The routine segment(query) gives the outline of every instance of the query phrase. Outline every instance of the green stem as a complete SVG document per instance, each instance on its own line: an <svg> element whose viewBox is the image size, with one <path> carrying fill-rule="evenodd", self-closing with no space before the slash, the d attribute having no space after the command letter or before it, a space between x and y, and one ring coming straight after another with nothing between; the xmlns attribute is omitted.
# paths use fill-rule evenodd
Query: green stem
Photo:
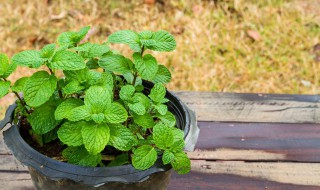
<svg viewBox="0 0 320 190"><path fill-rule="evenodd" d="M28 114L32 114L31 113L27 108L25 103L22 99L21 96L17 93L18 92L12 91L19 100L22 105L25 109ZM3 78L4 81L7 82L6 78Z"/></svg>
<svg viewBox="0 0 320 190"><path fill-rule="evenodd" d="M57 87L59 95L60 98L63 99L63 95L58 83L57 81ZM52 69L48 67L49 71L50 71L51 75L55 75L55 74Z"/></svg>
<svg viewBox="0 0 320 190"><path fill-rule="evenodd" d="M135 72L134 75L134 77L132 85L135 86L136 80L138 76L138 72ZM142 57L145 49L144 46L142 46L141 51L141 57Z"/></svg>

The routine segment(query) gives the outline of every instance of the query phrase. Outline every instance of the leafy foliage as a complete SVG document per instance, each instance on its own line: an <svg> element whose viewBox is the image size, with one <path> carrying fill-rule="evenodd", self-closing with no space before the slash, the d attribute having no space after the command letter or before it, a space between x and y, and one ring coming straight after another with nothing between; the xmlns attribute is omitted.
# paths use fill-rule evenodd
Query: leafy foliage
<svg viewBox="0 0 320 190"><path fill-rule="evenodd" d="M168 110L165 84L171 80L170 71L163 65L159 65L155 57L150 54L143 55L146 49L157 51L174 51L176 43L172 35L166 31L143 31L139 33L129 30L122 30L111 34L108 38L108 43L116 43L127 44L134 51L131 59L112 51L107 43L99 44L83 42L90 27L85 27L77 31L65 32L58 36L57 44L48 44L40 50L28 50L15 54L10 60L6 54L0 54L0 98L6 95L10 90L18 96L19 100L19 115L26 117L32 128L30 130L35 139L41 146L58 138L60 143L68 147L62 151L62 155L69 163L87 166L105 165L106 158L111 161L106 166L118 166L131 163L136 169L143 170L150 168L161 156L163 164L169 164L180 173L187 173L190 169L190 161L183 151L185 145L183 131L175 127L177 118ZM32 76L19 78L12 86L7 77L16 69L17 65L32 68L47 67L47 69L36 72ZM150 92L144 89L143 80L151 81L155 83ZM58 79L55 74L56 70L62 70L64 76ZM21 92L24 98L20 97Z"/></svg>

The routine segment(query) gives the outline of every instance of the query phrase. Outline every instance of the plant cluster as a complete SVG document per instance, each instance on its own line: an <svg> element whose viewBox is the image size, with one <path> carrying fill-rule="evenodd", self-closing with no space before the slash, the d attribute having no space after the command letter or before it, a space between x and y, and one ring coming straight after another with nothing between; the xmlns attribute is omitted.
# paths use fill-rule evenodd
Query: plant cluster
<svg viewBox="0 0 320 190"><path fill-rule="evenodd" d="M44 46L41 50L27 50L16 54L10 59L4 54L0 54L0 99L11 91L18 97L16 115L26 118L31 127L29 132L40 145L57 140L66 147L62 152L62 158L70 163L85 166L115 166L131 164L137 169L144 170L153 166L157 159L162 159L164 164L171 164L173 168L182 174L190 172L190 161L183 150L185 144L183 131L175 127L176 123L175 116L169 111L166 104L169 100L165 98L166 92L165 84L170 81L171 75L168 69L163 65L158 64L156 58L150 54L143 54L147 49L161 52L174 50L176 46L175 38L166 31L143 31L139 33L129 30L121 30L110 35L106 43L98 44L83 41L90 28L86 26L79 31L64 32L58 36L57 43ZM31 76L19 78L13 85L6 79L19 65L39 70ZM129 45L133 51L132 59L127 58L117 52L110 49L109 43L120 43ZM144 91L143 80L151 81L155 83L149 94Z"/></svg>

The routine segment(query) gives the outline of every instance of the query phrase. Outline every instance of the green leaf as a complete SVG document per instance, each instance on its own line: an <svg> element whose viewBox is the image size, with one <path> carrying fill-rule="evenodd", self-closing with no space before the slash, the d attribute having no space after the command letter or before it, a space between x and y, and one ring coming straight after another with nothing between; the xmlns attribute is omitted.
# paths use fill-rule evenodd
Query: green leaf
<svg viewBox="0 0 320 190"><path fill-rule="evenodd" d="M77 70L82 69L86 67L86 65L82 57L79 55L73 52L69 51L59 51L57 52L56 52L48 66L52 69L69 70Z"/></svg>
<svg viewBox="0 0 320 190"><path fill-rule="evenodd" d="M161 123L157 123L153 128L153 138L156 145L158 147L162 149L165 149L169 147L173 144L173 140L174 140L173 134L170 128Z"/></svg>
<svg viewBox="0 0 320 190"><path fill-rule="evenodd" d="M151 55L149 54L147 54L142 58L140 53L134 53L133 55L134 65L142 79L148 80L152 80L155 76L157 72L158 68L157 60Z"/></svg>
<svg viewBox="0 0 320 190"><path fill-rule="evenodd" d="M46 133L42 135L42 139L44 144L51 142L57 139L58 138L57 133L58 129L57 127L55 128L47 133Z"/></svg>
<svg viewBox="0 0 320 190"><path fill-rule="evenodd" d="M41 49L40 54L40 56L43 58L51 58L53 55L54 54L56 45L54 44L49 44L45 46Z"/></svg>
<svg viewBox="0 0 320 190"><path fill-rule="evenodd" d="M91 113L103 113L106 109L111 103L111 95L106 88L105 88L98 86L91 86L85 93L84 101L86 106L88 107Z"/></svg>
<svg viewBox="0 0 320 190"><path fill-rule="evenodd" d="M81 45L71 49L77 51L81 52L82 57L87 58L92 58L99 57L106 53L110 51L110 49L108 45L93 44L88 42L87 43L81 44Z"/></svg>
<svg viewBox="0 0 320 190"><path fill-rule="evenodd" d="M101 58L98 62L99 66L107 71L111 72L115 72L121 74L123 74L131 72L130 65L130 64L124 56L115 54L111 54Z"/></svg>
<svg viewBox="0 0 320 190"><path fill-rule="evenodd" d="M64 70L63 72L66 77L67 82L68 81L72 81L74 80L79 82L80 83L85 83L87 81L87 77L89 70L88 68L83 68L85 69L73 70L74 71L67 70L69 71Z"/></svg>
<svg viewBox="0 0 320 190"><path fill-rule="evenodd" d="M135 90L134 86L130 85L126 85L122 87L121 88L119 94L121 100L127 101L131 100L131 99L135 92Z"/></svg>
<svg viewBox="0 0 320 190"><path fill-rule="evenodd" d="M110 136L110 130L108 126L104 124L95 124L91 123L84 126L83 127L81 131L82 132L83 142L85 146L85 147L90 154L95 154L93 155L100 153L105 147L108 144Z"/></svg>
<svg viewBox="0 0 320 190"><path fill-rule="evenodd" d="M163 104L158 104L160 105L156 105L155 107L158 112L162 115L165 115L166 114L168 110L167 106Z"/></svg>
<svg viewBox="0 0 320 190"><path fill-rule="evenodd" d="M141 170L145 170L153 166L157 159L157 153L155 149L152 146L148 145L142 145L134 151L134 153L132 157L132 163L135 168Z"/></svg>
<svg viewBox="0 0 320 190"><path fill-rule="evenodd" d="M3 78L7 78L8 77L16 70L17 66L17 64L16 63L12 63L8 65L7 69L3 75Z"/></svg>
<svg viewBox="0 0 320 190"><path fill-rule="evenodd" d="M141 39L141 43L147 47L148 49L156 51L167 52L173 51L176 47L176 42L173 36L169 32L162 30L161 30L152 34L152 37L149 39ZM145 34L144 37L146 36Z"/></svg>
<svg viewBox="0 0 320 190"><path fill-rule="evenodd" d="M123 154L122 154L116 157L114 161L113 159L107 166L110 167L117 166L121 166L127 164L129 164L129 157L127 153Z"/></svg>
<svg viewBox="0 0 320 190"><path fill-rule="evenodd" d="M168 112L164 115L158 114L155 116L158 117L162 123L166 125L166 126L173 127L174 127L176 123L176 119L174 115L169 111L166 111Z"/></svg>
<svg viewBox="0 0 320 190"><path fill-rule="evenodd" d="M149 97L152 98L150 99L157 103L161 102L164 98L166 94L166 89L163 84L159 83L156 83L151 90L150 95L149 93Z"/></svg>
<svg viewBox="0 0 320 190"><path fill-rule="evenodd" d="M127 110L119 103L111 103L104 112L106 121L110 123L121 123L127 120L128 116Z"/></svg>
<svg viewBox="0 0 320 190"><path fill-rule="evenodd" d="M41 58L40 52L36 50L28 50L15 54L12 58L12 62L15 64L28 67L31 68L38 68L44 63L45 59Z"/></svg>
<svg viewBox="0 0 320 190"><path fill-rule="evenodd" d="M139 115L144 115L146 113L146 109L142 103L138 102L136 103L132 103L134 104L129 103L128 105L130 110L134 112Z"/></svg>
<svg viewBox="0 0 320 190"><path fill-rule="evenodd" d="M144 105L142 106L144 106L146 110L148 110L150 106L150 99L142 93L135 93L132 99L133 99L134 102L138 102L142 104Z"/></svg>
<svg viewBox="0 0 320 190"><path fill-rule="evenodd" d="M114 147L119 150L124 151L128 151L134 146L138 143L138 142L135 136L129 129L122 125L118 124L119 125L114 125L110 126L110 139L109 141L110 145Z"/></svg>
<svg viewBox="0 0 320 190"><path fill-rule="evenodd" d="M82 28L79 32L71 31L61 33L58 37L58 41L57 39L59 45L62 46L72 47L78 43L85 37L88 32L90 28L88 25L87 27Z"/></svg>
<svg viewBox="0 0 320 190"><path fill-rule="evenodd" d="M29 77L23 77L19 79L18 79L12 87L11 86L12 91L17 92L22 92L27 81L28 81Z"/></svg>
<svg viewBox="0 0 320 190"><path fill-rule="evenodd" d="M98 84L98 81L99 83L101 79L102 81L102 73L99 72L94 70L89 70L87 73L87 83L91 86Z"/></svg>
<svg viewBox="0 0 320 190"><path fill-rule="evenodd" d="M11 84L10 81L0 81L0 98L1 98L8 94L10 87Z"/></svg>
<svg viewBox="0 0 320 190"><path fill-rule="evenodd" d="M62 125L59 129L57 133L58 135L58 137L63 143L68 145L69 146L79 146L83 144L82 133L81 134L82 127L86 125L86 122L82 121L78 122L67 122Z"/></svg>
<svg viewBox="0 0 320 190"><path fill-rule="evenodd" d="M94 122L98 123L102 123L103 122L105 118L103 113L98 113L100 114L94 114L90 117L92 118Z"/></svg>
<svg viewBox="0 0 320 190"><path fill-rule="evenodd" d="M158 65L158 69L156 74L152 81L155 83L162 83L166 84L169 83L172 77L170 71L163 65Z"/></svg>
<svg viewBox="0 0 320 190"><path fill-rule="evenodd" d="M40 71L33 74L24 85L23 94L24 92L24 98L27 104L28 105L32 107L37 107L45 103L53 94L56 88L57 84L57 79L54 75L50 75L45 71Z"/></svg>
<svg viewBox="0 0 320 190"><path fill-rule="evenodd" d="M61 120L68 117L70 114L70 113L72 110L73 109L80 106L84 104L82 100L73 98L69 98L60 104L55 111L55 119L57 120Z"/></svg>
<svg viewBox="0 0 320 190"><path fill-rule="evenodd" d="M185 145L184 138L184 132L181 130L177 128L171 128L172 130L173 135L174 139L173 145L169 148L174 152L179 152L183 150Z"/></svg>
<svg viewBox="0 0 320 190"><path fill-rule="evenodd" d="M151 39L153 34L153 32L148 30L146 30L141 32L140 31L139 36L140 40L144 40Z"/></svg>
<svg viewBox="0 0 320 190"><path fill-rule="evenodd" d="M181 151L181 152L176 153L174 154L174 158L171 164L174 170L175 170L179 173L177 174L185 174L189 173L191 168L191 164L190 160L185 153Z"/></svg>
<svg viewBox="0 0 320 190"><path fill-rule="evenodd" d="M91 114L88 109L86 105L82 105L84 106L81 106L74 108L70 111L69 112L67 116L67 119L71 121L75 121L86 120L90 119L91 115Z"/></svg>
<svg viewBox="0 0 320 190"><path fill-rule="evenodd" d="M78 165L83 166L89 166L94 167L98 165L101 161L102 158L100 154L93 155L88 153L88 151L83 147L85 146L80 146L76 147L68 147L62 151L62 153L63 157L67 158L69 163Z"/></svg>
<svg viewBox="0 0 320 190"><path fill-rule="evenodd" d="M0 53L0 76L4 75L4 74L6 71L9 65L9 59L7 55L2 53Z"/></svg>
<svg viewBox="0 0 320 190"><path fill-rule="evenodd" d="M134 122L140 126L144 128L152 128L155 124L153 118L150 114L147 113L143 115L138 115L134 114L133 117Z"/></svg>
<svg viewBox="0 0 320 190"><path fill-rule="evenodd" d="M78 92L84 89L85 87L81 85L78 81L71 81L71 82L66 85L66 86L62 88L64 93L70 95L68 94L73 94Z"/></svg>
<svg viewBox="0 0 320 190"><path fill-rule="evenodd" d="M162 157L163 164L166 164L164 165L168 164L173 161L174 157L174 154L171 152L167 150L165 150Z"/></svg>
<svg viewBox="0 0 320 190"><path fill-rule="evenodd" d="M121 30L116 32L115 32L108 37L108 42L112 43L116 43L125 44L129 45L132 50L138 52L142 51L141 50L141 46L139 40L139 36L136 32L129 30Z"/></svg>
<svg viewBox="0 0 320 190"><path fill-rule="evenodd" d="M54 112L56 108L56 106L53 106L50 102L48 103L42 105L42 106L35 108L33 112L27 118L32 128L36 134L41 135L47 133L52 130L57 126L59 125L60 121L56 120L54 116Z"/></svg>

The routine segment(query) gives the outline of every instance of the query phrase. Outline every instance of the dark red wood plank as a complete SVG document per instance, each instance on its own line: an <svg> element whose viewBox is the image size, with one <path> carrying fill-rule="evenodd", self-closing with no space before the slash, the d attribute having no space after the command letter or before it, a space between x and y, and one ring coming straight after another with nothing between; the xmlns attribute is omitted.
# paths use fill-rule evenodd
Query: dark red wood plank
<svg viewBox="0 0 320 190"><path fill-rule="evenodd" d="M172 175L168 190L319 190L319 186L314 186L296 185L280 183L270 181L261 179L250 178L246 177L242 177L234 175L214 174L208 174L204 173L192 172L186 175L179 175L174 172Z"/></svg>
<svg viewBox="0 0 320 190"><path fill-rule="evenodd" d="M200 133L198 141L196 145L196 149L211 151L223 148L224 149L247 150L260 150L266 152L281 154L286 156L281 161L315 162L320 162L320 124L284 124L252 123L227 123L213 122L199 122L198 124L200 128ZM201 159L209 159L207 158L198 158ZM246 160L244 156L244 160Z"/></svg>

